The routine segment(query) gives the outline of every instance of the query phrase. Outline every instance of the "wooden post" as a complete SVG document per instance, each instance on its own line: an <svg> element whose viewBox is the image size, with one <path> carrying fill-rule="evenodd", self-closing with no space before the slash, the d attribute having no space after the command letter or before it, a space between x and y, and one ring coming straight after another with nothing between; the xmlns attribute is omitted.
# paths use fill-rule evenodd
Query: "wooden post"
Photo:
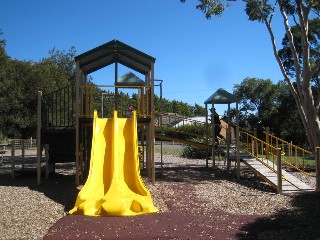
<svg viewBox="0 0 320 240"><path fill-rule="evenodd" d="M49 177L50 170L49 167L49 144L45 144L44 147L45 153L46 169L46 179L50 178Z"/></svg>
<svg viewBox="0 0 320 240"><path fill-rule="evenodd" d="M258 149L257 134L257 128L254 128L254 138L255 136L254 141L254 153L258 158L259 154Z"/></svg>
<svg viewBox="0 0 320 240"><path fill-rule="evenodd" d="M11 145L11 159L12 157L11 168L12 172L11 175L13 179L15 176L15 145L14 140L12 140Z"/></svg>
<svg viewBox="0 0 320 240"><path fill-rule="evenodd" d="M214 104L212 100L212 110L211 115L212 131L212 160L213 168L215 168L215 127L214 112Z"/></svg>
<svg viewBox="0 0 320 240"><path fill-rule="evenodd" d="M79 186L80 183L79 178L80 173L79 168L79 138L80 134L79 132L80 128L79 124L80 110L80 79L82 76L79 64L79 63L77 60L76 67L76 92L75 111L75 132L76 130L75 139L75 143L76 147L75 151L76 169L76 186Z"/></svg>
<svg viewBox="0 0 320 240"><path fill-rule="evenodd" d="M155 112L154 111L154 64L155 63L151 62L150 79L151 92L150 101L151 110L150 115L151 115L150 130L151 145L150 147L151 153L151 157L152 175L152 183L155 184L155 167L154 152L155 136L154 117Z"/></svg>
<svg viewBox="0 0 320 240"><path fill-rule="evenodd" d="M282 194L282 174L281 153L281 148L276 148L277 158L277 175L278 189L278 193Z"/></svg>
<svg viewBox="0 0 320 240"><path fill-rule="evenodd" d="M207 104L205 104L206 114L206 121L205 130L206 142L207 147L208 145L208 137L209 139L208 130L208 111ZM206 168L208 168L209 155L208 148L206 148Z"/></svg>
<svg viewBox="0 0 320 240"><path fill-rule="evenodd" d="M41 156L42 152L41 145L41 110L42 92L40 91L38 91L38 101L37 118L37 184L40 185L41 183Z"/></svg>
<svg viewBox="0 0 320 240"><path fill-rule="evenodd" d="M270 143L269 132L269 127L266 127L266 158L269 159L269 147Z"/></svg>
<svg viewBox="0 0 320 240"><path fill-rule="evenodd" d="M228 125L226 130L227 148L226 147L227 151L227 156L226 154L227 160L227 170L230 170L231 163L230 156L230 146L231 142L230 127L231 120L230 119L230 103L228 103Z"/></svg>
<svg viewBox="0 0 320 240"><path fill-rule="evenodd" d="M316 191L320 191L320 147L316 147L315 149L316 167Z"/></svg>
<svg viewBox="0 0 320 240"><path fill-rule="evenodd" d="M239 136L240 132L239 131L239 116L238 103L236 103L236 142L237 158L237 179L240 180L240 144L239 140L240 142Z"/></svg>
<svg viewBox="0 0 320 240"><path fill-rule="evenodd" d="M22 139L21 145L22 143L22 150L21 148L22 154L22 169L24 169L25 165L25 139Z"/></svg>

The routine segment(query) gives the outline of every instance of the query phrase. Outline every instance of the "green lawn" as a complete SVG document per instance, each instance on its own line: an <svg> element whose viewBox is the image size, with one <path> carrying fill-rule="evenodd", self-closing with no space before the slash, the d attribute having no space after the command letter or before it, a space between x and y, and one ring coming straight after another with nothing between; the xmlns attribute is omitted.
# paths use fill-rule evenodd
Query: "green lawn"
<svg viewBox="0 0 320 240"><path fill-rule="evenodd" d="M178 156L182 154L184 147L183 145L171 143L163 143L162 146L162 152L163 154L167 154L178 155ZM157 153L161 153L161 147L160 143L157 143L155 146L155 152Z"/></svg>

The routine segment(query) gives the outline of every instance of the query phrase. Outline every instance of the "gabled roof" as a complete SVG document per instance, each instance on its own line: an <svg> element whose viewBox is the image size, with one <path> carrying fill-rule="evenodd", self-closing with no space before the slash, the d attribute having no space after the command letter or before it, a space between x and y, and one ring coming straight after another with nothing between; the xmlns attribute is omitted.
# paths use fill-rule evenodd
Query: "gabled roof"
<svg viewBox="0 0 320 240"><path fill-rule="evenodd" d="M89 74L100 69L109 65L116 62L120 63L142 74L146 75L150 71L152 67L152 63L155 63L155 58L144 53L136 49L117 40L113 40L102 45L88 51L75 57L75 62L79 61L79 66L85 74Z"/></svg>
<svg viewBox="0 0 320 240"><path fill-rule="evenodd" d="M216 92L209 97L204 103L205 104L227 104L237 102L237 101L236 97L232 94L228 92L222 88L219 88Z"/></svg>
<svg viewBox="0 0 320 240"><path fill-rule="evenodd" d="M127 72L129 73L124 74L121 78L117 79L116 86L144 86L146 85L145 82L138 77L134 74L131 72Z"/></svg>

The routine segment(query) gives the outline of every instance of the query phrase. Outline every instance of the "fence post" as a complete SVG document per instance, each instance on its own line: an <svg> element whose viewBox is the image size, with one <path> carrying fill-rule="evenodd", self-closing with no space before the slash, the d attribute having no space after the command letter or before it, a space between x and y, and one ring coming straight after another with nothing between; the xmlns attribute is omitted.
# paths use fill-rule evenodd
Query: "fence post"
<svg viewBox="0 0 320 240"><path fill-rule="evenodd" d="M316 157L316 191L320 191L320 147L316 147L315 149Z"/></svg>
<svg viewBox="0 0 320 240"><path fill-rule="evenodd" d="M269 127L266 127L266 142L265 140L266 144L266 158L269 159L269 147L270 143L269 138Z"/></svg>
<svg viewBox="0 0 320 240"><path fill-rule="evenodd" d="M277 175L278 189L278 193L282 194L282 174L281 153L281 148L276 148L277 158Z"/></svg>
<svg viewBox="0 0 320 240"><path fill-rule="evenodd" d="M254 155L258 157L258 151L257 148L258 150L257 143L258 145L257 140L257 128L254 128L254 144L253 151Z"/></svg>

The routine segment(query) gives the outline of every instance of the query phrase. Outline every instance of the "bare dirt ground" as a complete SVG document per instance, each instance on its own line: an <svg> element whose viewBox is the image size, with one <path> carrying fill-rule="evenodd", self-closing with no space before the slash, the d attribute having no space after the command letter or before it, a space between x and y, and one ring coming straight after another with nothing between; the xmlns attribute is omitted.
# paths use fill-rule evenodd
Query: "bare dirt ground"
<svg viewBox="0 0 320 240"><path fill-rule="evenodd" d="M143 215L134 217L91 217L67 215L67 211L73 207L78 192L74 180L74 164L65 164L57 165L56 173L48 179L43 178L40 186L36 185L35 173L17 173L15 179L11 179L10 165L7 158L0 167L0 239L150 239L320 239L320 194L315 192L303 193L289 196L276 194L274 190L242 166L241 180L237 181L235 172L226 170L222 163L218 169L205 168L204 160L198 159L192 160L170 155L163 155L163 169L160 168L160 157L157 153L156 157L157 169L157 181L154 186L144 177L145 182L153 198L155 204L159 209L159 213ZM310 183L315 183L311 178Z"/></svg>

